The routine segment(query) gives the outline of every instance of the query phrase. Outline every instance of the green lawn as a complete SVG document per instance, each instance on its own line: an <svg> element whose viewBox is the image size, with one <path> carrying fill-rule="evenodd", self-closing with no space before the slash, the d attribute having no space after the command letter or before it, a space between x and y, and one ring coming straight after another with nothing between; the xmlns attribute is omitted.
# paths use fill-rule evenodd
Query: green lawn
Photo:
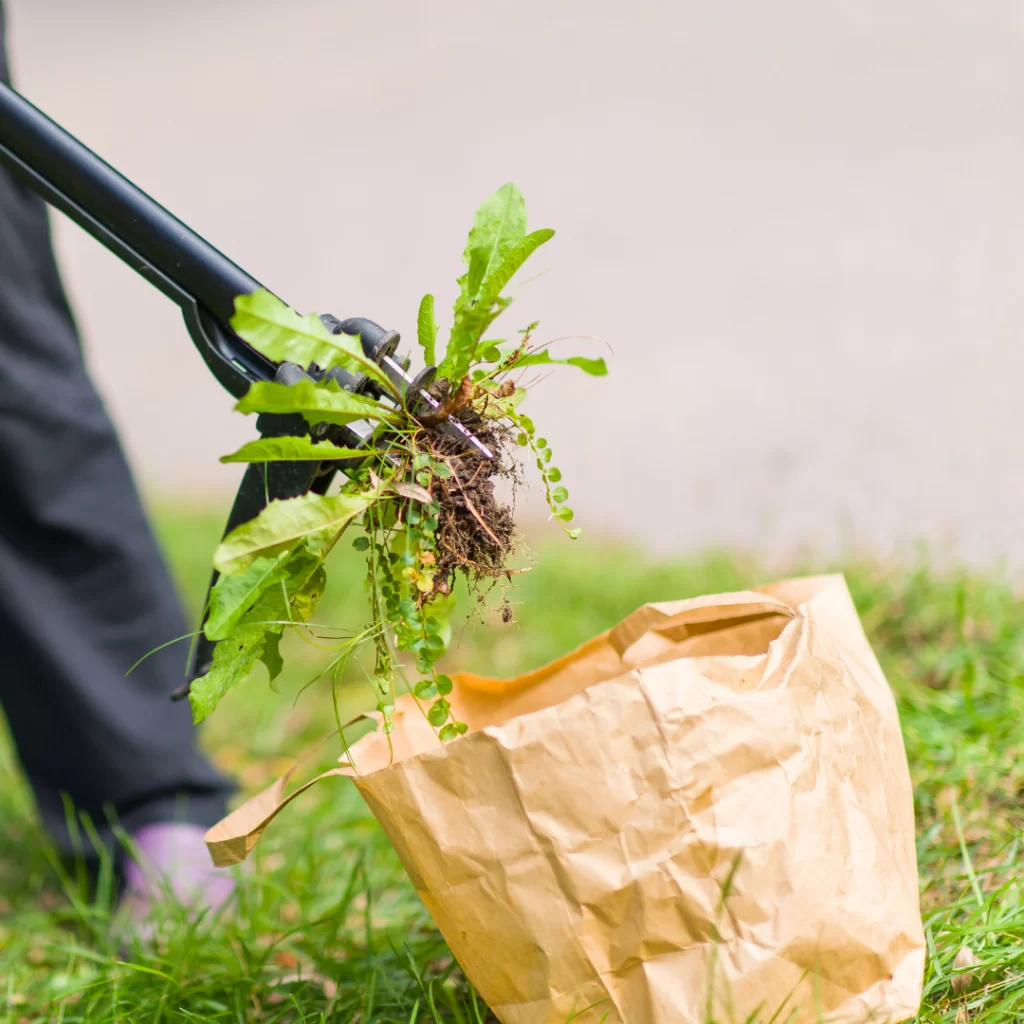
<svg viewBox="0 0 1024 1024"><path fill-rule="evenodd" d="M95 897L86 896L79 874L56 865L35 821L9 742L0 738L0 980L0 1021L409 1021L481 1021L489 1015L469 989L414 894L385 838L348 783L331 779L310 791L277 821L258 846L236 904L224 919L190 924L169 911L155 946L123 955L109 933L106 874ZM930 949L923 1020L1019 1021L1024 1007L1024 897L1016 880L1024 785L1024 750L1019 735L1024 703L1024 611L1004 578L929 571L923 561L917 568L853 563L844 567L864 622L898 697L916 791L922 895ZM725 554L656 565L628 547L586 539L575 544L556 538L542 543L537 567L517 579L515 624L465 627L453 661L501 675L540 664L608 626L641 603L737 588L785 575ZM322 682L301 690L314 674L316 652L292 640L290 665L275 694L261 672L227 698L204 731L204 745L249 793L261 789L295 753L333 728L330 692ZM223 512L163 515L160 528L183 592L194 608L203 596L210 551L218 538ZM335 567L318 620L358 625L363 594L359 569L344 570L349 553ZM952 997L950 974L953 959L963 943L972 945L981 963L963 1000ZM348 698L357 705L364 693L354 683ZM837 568L806 563L792 572Z"/></svg>

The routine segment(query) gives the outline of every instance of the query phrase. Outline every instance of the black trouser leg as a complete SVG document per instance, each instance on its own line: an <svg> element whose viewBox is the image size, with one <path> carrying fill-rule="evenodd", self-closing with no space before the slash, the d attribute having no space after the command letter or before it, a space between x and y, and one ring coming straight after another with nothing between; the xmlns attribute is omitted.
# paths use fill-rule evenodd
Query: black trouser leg
<svg viewBox="0 0 1024 1024"><path fill-rule="evenodd" d="M188 704L171 704L169 695L183 680L187 642L153 654L126 678L131 664L160 645L187 632L184 616L148 525L115 431L87 374L74 324L53 259L46 206L5 171L0 170L0 699L44 822L59 846L70 850L62 793L100 825L110 809L128 829L181 816L207 826L223 815L229 785L197 750Z"/></svg>

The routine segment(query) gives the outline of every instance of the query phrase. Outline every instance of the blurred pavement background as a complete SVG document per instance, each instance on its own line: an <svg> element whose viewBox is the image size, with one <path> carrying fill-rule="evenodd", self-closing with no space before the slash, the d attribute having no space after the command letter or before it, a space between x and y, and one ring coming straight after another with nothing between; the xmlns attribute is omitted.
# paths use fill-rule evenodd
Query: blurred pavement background
<svg viewBox="0 0 1024 1024"><path fill-rule="evenodd" d="M597 335L613 347L610 377L596 381L566 369L539 386L530 399L585 528L631 531L650 546L685 550L712 544L741 545L781 556L803 545L825 553L850 540L884 553L923 537L981 563L1004 555L1024 566L1024 446L1020 392L1024 369L1024 8L1012 2L781 0L775 3L560 0L393 2L190 0L8 0L9 43L16 84L28 97L299 310L368 316L414 340L417 300L428 289L449 309L466 231L477 203L507 179L521 185L535 226L558 229L505 320L510 332L539 317L542 336ZM72 225L56 217L58 245L94 371L148 494L199 496L232 492L240 472L216 458L251 436L253 423L237 415L192 348L174 307ZM591 340L564 346L589 353L602 347Z"/></svg>

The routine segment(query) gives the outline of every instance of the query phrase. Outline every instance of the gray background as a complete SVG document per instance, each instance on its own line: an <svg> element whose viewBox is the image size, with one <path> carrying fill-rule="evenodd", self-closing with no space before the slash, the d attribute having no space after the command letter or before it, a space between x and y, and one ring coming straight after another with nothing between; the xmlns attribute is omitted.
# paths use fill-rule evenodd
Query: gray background
<svg viewBox="0 0 1024 1024"><path fill-rule="evenodd" d="M1015 3L920 0L689 2L536 0L417 3L8 0L11 56L18 84L31 99L300 310L369 316L413 339L418 298L429 289L449 308L466 228L478 201L508 179L523 187L533 225L558 229L506 319L509 331L539 317L542 337L593 335L613 346L612 375L598 382L568 370L540 384L529 400L564 472L580 522L676 550L731 543L781 556L802 545L827 553L846 540L884 552L924 538L976 561L1024 560L1024 446L1019 395L1024 359L1024 8ZM215 461L253 431L206 372L170 304L73 226L57 219L58 245L95 373L149 494L197 497L233 490L239 472ZM598 354L601 343L581 340L564 346Z"/></svg>

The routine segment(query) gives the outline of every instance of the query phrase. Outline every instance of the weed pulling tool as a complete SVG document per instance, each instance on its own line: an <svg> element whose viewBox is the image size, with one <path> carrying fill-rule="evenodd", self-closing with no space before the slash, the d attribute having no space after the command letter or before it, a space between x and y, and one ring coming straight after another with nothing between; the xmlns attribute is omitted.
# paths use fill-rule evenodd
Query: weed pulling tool
<svg viewBox="0 0 1024 1024"><path fill-rule="evenodd" d="M232 396L240 399L256 381L293 385L304 380L333 379L341 388L395 405L397 399L377 381L337 366L324 373L317 367L270 361L241 339L229 326L237 297L258 291L262 285L15 91L0 82L0 162L43 199L69 217L180 307L190 336L213 375ZM351 472L363 463L359 458L329 461L284 461L248 464L225 527L225 535L259 514L269 501L291 498L310 492L325 494L337 472ZM439 403L427 391L437 372L431 365L412 376L409 359L398 356L399 334L365 318L340 319L324 314L320 321L334 334L357 335L364 354L381 368L410 412L435 410ZM321 424L310 427L299 414L260 414L255 425L262 438L311 435L315 441L327 440L341 447L372 450L381 439L367 421L340 426ZM192 681L209 671L215 645L200 632L183 685L171 695L176 700L186 697ZM458 421L449 418L441 426L490 459L494 454Z"/></svg>

